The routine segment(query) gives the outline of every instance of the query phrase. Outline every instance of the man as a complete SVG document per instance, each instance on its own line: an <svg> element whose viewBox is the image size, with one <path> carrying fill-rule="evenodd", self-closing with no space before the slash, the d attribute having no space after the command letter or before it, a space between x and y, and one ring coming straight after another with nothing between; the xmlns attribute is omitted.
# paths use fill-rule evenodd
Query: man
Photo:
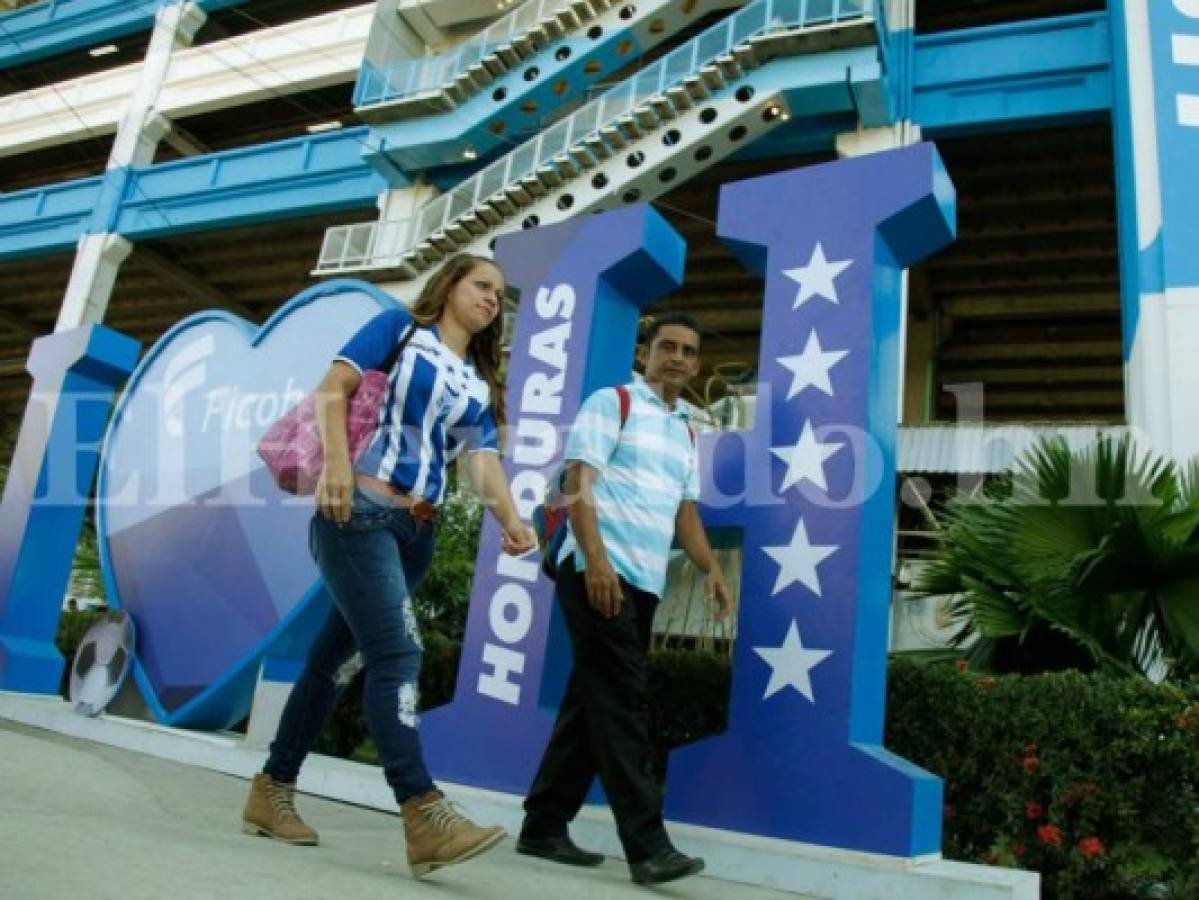
<svg viewBox="0 0 1199 900"><path fill-rule="evenodd" d="M651 768L647 695L647 659L654 613L665 583L669 552L674 538L707 577L707 593L720 617L727 615L731 597L696 510L699 488L695 440L677 400L699 369L700 333L692 318L669 313L654 321L639 352L645 381L627 385L627 416L622 423L622 399L615 388L595 392L581 407L566 446L569 531L559 555L558 597L572 641L574 667L555 727L525 804L526 816L516 851L572 865L598 865L604 857L576 847L566 830L583 803L594 776L598 774L612 808L633 882L663 883L701 871L704 861L686 856L673 847L663 827L661 790Z"/></svg>

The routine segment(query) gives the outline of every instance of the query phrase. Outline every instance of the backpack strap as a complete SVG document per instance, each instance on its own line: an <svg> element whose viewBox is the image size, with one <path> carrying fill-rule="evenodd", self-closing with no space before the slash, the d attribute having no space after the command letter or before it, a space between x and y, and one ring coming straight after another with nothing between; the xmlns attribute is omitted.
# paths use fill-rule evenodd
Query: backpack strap
<svg viewBox="0 0 1199 900"><path fill-rule="evenodd" d="M627 385L617 385L614 389L617 393L619 404L620 427L622 431L628 419L631 407L631 397ZM693 449L697 444L697 435L690 423L685 423L690 436Z"/></svg>
<svg viewBox="0 0 1199 900"><path fill-rule="evenodd" d="M630 413L631 403L631 397L626 385L617 385L615 388L619 402L620 426L621 431L627 422Z"/></svg>
<svg viewBox="0 0 1199 900"><path fill-rule="evenodd" d="M417 324L415 320L411 323L408 329L385 359L383 364L380 370L386 373L390 373L398 361L404 350L408 344L417 328Z"/></svg>

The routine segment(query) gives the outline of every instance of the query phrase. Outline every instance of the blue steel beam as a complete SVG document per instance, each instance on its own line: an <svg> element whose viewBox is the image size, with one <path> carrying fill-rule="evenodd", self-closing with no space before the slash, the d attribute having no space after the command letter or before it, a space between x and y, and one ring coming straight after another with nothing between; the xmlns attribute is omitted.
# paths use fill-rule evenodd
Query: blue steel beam
<svg viewBox="0 0 1199 900"><path fill-rule="evenodd" d="M1032 21L1008 25L915 36L913 102L906 105L901 97L894 98L899 116L910 116L932 137L979 132L1009 130L1061 121L1068 122L1106 114L1112 103L1107 15L1099 13ZM739 152L733 159L746 160L831 150L836 134L855 128L855 122L842 116L816 118L793 114L792 121ZM911 32L896 32L898 41L912 42ZM889 61L897 62L894 46Z"/></svg>
<svg viewBox="0 0 1199 900"><path fill-rule="evenodd" d="M115 170L104 175L0 196L0 261L69 250L83 233L114 230L133 240L229 226L372 207L387 183L362 160L361 151L368 129L358 128L193 157L140 169Z"/></svg>
<svg viewBox="0 0 1199 900"><path fill-rule="evenodd" d="M386 181L363 162L361 152L369 130L363 127L189 158L133 171L116 223L115 231L133 240L229 226L373 207L380 193L387 189Z"/></svg>
<svg viewBox="0 0 1199 900"><path fill-rule="evenodd" d="M89 178L0 195L0 260L65 251L74 247L82 234L86 233L102 192L104 176Z"/></svg>
<svg viewBox="0 0 1199 900"><path fill-rule="evenodd" d="M0 15L0 69L23 64L79 49L97 46L112 40L152 28L156 11L162 0L45 0ZM207 12L241 4L247 0L198 0L198 5Z"/></svg>
<svg viewBox="0 0 1199 900"><path fill-rule="evenodd" d="M1012 129L1081 120L1107 114L1112 105L1111 48L1106 11L915 36L913 117L930 137Z"/></svg>

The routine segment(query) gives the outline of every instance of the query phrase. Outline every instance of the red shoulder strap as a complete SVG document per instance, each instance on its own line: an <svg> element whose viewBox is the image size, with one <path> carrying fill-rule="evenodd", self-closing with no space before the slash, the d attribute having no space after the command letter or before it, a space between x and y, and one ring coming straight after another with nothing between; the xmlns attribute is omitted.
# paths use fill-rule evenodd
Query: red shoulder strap
<svg viewBox="0 0 1199 900"><path fill-rule="evenodd" d="M619 404L620 426L622 430L627 421L630 413L631 403L631 396L626 385L618 385L614 387L618 397ZM695 431L689 423L686 426L694 448L697 442L697 436Z"/></svg>
<svg viewBox="0 0 1199 900"><path fill-rule="evenodd" d="M629 416L631 404L631 398L626 385L619 385L614 388L618 396L620 417L620 427L623 428L627 421Z"/></svg>

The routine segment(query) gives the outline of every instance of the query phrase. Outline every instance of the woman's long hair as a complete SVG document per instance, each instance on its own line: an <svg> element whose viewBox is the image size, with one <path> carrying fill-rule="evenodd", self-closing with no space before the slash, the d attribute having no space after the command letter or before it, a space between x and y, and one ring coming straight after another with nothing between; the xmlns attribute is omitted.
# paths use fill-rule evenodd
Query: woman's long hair
<svg viewBox="0 0 1199 900"><path fill-rule="evenodd" d="M461 254L448 258L426 283L412 309L413 318L422 325L432 324L440 318L453 288L479 265L484 263L495 266L494 262L488 258L471 254ZM471 338L468 349L468 357L490 389L491 402L497 426L502 428L506 418L504 391L500 376L502 360L501 347L503 316L501 307L492 323Z"/></svg>

